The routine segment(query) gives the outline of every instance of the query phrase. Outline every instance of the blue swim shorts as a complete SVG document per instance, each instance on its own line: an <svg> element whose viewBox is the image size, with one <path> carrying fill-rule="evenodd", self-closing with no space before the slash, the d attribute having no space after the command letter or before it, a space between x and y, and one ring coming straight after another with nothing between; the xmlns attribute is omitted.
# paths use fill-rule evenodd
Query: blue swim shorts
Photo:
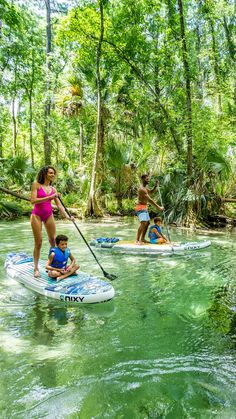
<svg viewBox="0 0 236 419"><path fill-rule="evenodd" d="M145 221L150 221L150 217L148 211L146 210L142 210L138 211L135 213L137 216L140 222Z"/></svg>

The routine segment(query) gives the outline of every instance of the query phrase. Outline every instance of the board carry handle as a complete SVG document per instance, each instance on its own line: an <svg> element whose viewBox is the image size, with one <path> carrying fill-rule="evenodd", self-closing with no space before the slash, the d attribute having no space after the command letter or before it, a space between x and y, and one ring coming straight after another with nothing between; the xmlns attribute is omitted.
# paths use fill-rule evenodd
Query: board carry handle
<svg viewBox="0 0 236 419"><path fill-rule="evenodd" d="M85 243L89 249L97 263L102 271L104 276L110 280L114 280L118 277L116 275L106 272L100 263L92 249L81 231L65 205L60 197L60 195L58 198L61 204L77 230Z"/></svg>

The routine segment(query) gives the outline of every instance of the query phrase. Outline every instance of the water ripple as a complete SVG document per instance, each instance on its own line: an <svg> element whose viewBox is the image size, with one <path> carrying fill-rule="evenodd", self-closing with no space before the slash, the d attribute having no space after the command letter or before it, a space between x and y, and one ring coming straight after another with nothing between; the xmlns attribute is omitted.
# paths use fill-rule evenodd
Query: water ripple
<svg viewBox="0 0 236 419"><path fill-rule="evenodd" d="M177 357L170 357L163 359L162 358L153 360L135 360L119 363L107 370L105 374L106 380L116 379L123 379L127 376L132 376L132 379L147 377L154 377L169 374L174 374L182 372L186 373L189 372L203 372L207 374L217 373L217 377L226 384L228 381L228 384L236 386L236 367L234 358L229 356L211 356L202 354L204 355L181 356Z"/></svg>
<svg viewBox="0 0 236 419"><path fill-rule="evenodd" d="M179 356L172 356L165 358L132 360L116 363L110 368L105 369L99 377L96 373L82 376L71 385L56 388L52 391L48 391L38 388L34 388L24 397L17 402L21 404L28 403L28 408L12 417L23 418L36 418L40 417L51 418L64 418L75 414L80 415L80 411L87 408L93 413L81 415L82 418L92 417L101 418L116 418L119 411L122 417L136 417L140 418L157 417L162 412L161 418L169 417L168 412L188 412L190 407L193 414L201 412L198 408L194 408L191 404L194 397L204 397L211 406L209 413L219 413L221 408L227 408L231 415L234 408L234 391L236 383L236 373L235 360L233 356L216 356L203 353L199 355ZM132 407L132 397L137 392L141 395L145 392L147 383L157 389L153 393L153 402L146 403L141 396ZM107 394L107 398L110 402L101 410L99 398L92 399L97 394ZM173 397L172 391L176 392L177 375L181 374L182 393ZM125 416L126 408L122 398L131 402L130 406L127 411L129 416ZM112 394L114 390L119 391L119 398L112 399ZM174 404L180 399L179 408ZM138 412L145 410L144 416ZM94 414L98 408L98 414ZM186 417L184 416L172 416L176 417Z"/></svg>

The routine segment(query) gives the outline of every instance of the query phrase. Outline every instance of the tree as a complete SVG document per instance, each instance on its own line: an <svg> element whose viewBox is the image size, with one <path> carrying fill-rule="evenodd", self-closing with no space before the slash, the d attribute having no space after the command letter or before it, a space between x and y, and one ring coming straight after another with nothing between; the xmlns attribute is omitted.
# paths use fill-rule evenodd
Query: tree
<svg viewBox="0 0 236 419"><path fill-rule="evenodd" d="M90 216L93 215L97 216L101 215L101 211L100 211L96 197L96 188L98 176L102 169L102 163L104 143L104 107L102 95L101 70L102 48L103 41L104 35L104 4L105 0L99 0L100 22L100 29L99 40L97 44L96 53L96 69L97 91L97 110L96 133L96 142L93 165L91 179L89 195L88 199L86 215Z"/></svg>
<svg viewBox="0 0 236 419"><path fill-rule="evenodd" d="M46 96L45 103L45 115L44 138L44 154L45 164L47 165L51 164L51 150L50 127L51 103L51 86L50 75L51 63L52 41L51 16L51 5L50 0L45 0L47 26L46 27L46 85L45 98Z"/></svg>
<svg viewBox="0 0 236 419"><path fill-rule="evenodd" d="M187 148L187 167L188 185L192 184L191 183L192 171L192 147L193 149L192 143L193 139L192 128L192 102L191 81L191 77L189 61L187 44L186 39L184 16L183 8L183 4L182 0L178 0L178 5L180 24L181 41L182 47L182 52L184 72L186 89L186 111L187 109L186 118L186 126Z"/></svg>

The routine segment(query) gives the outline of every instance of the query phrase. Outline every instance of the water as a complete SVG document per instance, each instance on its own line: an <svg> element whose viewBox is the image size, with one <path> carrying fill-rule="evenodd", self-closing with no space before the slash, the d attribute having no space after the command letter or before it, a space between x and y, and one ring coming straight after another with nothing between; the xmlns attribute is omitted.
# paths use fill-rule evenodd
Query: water
<svg viewBox="0 0 236 419"><path fill-rule="evenodd" d="M236 292L235 277L236 255L235 233L193 234L187 230L170 230L172 240L189 241L212 239L211 248L183 256L159 257L127 256L100 250L95 253L105 270L119 276L113 283L116 293L115 299L107 303L83 306L68 306L61 302L36 295L13 280L6 277L3 264L7 252L24 250L32 253L33 239L28 221L0 223L1 239L0 255L1 259L0 304L0 418L66 418L70 419L105 418L221 418L236 418ZM101 236L116 236L128 239L134 238L137 225L134 219L125 218L77 223L88 240ZM101 272L72 224L61 221L57 223L57 232L70 236L69 245L81 265L82 270L96 274ZM47 256L47 239L44 231L43 258Z"/></svg>

